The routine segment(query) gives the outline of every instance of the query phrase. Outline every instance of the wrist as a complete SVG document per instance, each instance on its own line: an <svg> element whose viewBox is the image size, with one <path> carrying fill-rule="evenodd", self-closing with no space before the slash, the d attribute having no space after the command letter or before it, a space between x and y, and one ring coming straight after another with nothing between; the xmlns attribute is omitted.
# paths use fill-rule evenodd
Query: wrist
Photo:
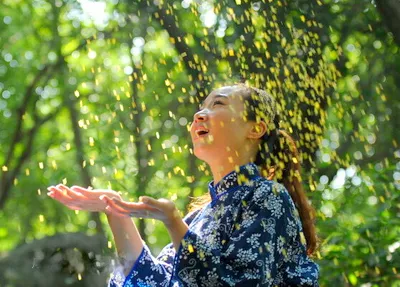
<svg viewBox="0 0 400 287"><path fill-rule="evenodd" d="M132 221L133 220L129 217L123 217L106 212L107 219L110 224L115 223L122 224L126 224L126 223L130 224Z"/></svg>
<svg viewBox="0 0 400 287"><path fill-rule="evenodd" d="M104 198L105 197L107 197L111 199L115 199L114 198L122 201L123 200L119 193L115 192L111 193L113 194L105 194L100 196L101 201L103 201L104 207L102 211L103 212L107 215L107 219L109 216L114 217L113 213L109 210L106 208L108 207L107 203Z"/></svg>
<svg viewBox="0 0 400 287"><path fill-rule="evenodd" d="M179 250L182 240L189 229L188 226L183 220L180 216L174 216L168 223L164 223L171 238L175 249L177 251Z"/></svg>
<svg viewBox="0 0 400 287"><path fill-rule="evenodd" d="M174 230L182 226L184 223L182 219L178 210L178 209L175 208L175 209L169 217L164 223L165 226L170 230Z"/></svg>

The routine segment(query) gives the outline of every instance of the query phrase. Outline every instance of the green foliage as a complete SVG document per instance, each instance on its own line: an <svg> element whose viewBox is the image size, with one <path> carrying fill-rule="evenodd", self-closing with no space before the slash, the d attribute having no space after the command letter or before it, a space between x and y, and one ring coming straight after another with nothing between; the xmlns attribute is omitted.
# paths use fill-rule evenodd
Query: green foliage
<svg viewBox="0 0 400 287"><path fill-rule="evenodd" d="M210 175L207 166L193 156L188 130L199 101L215 86L244 79L249 83L268 89L278 100L285 128L295 135L302 154L305 186L318 213L317 226L322 245L316 259L321 265L321 286L400 286L399 227L400 148L399 143L400 102L397 93L400 83L400 55L393 34L388 32L376 7L369 1L244 1L159 1L159 5L144 1L45 1L5 0L0 3L0 201L0 253L4 256L30 242L59 233L83 232L90 235L102 232L92 215L67 209L46 196L46 187L60 182L119 190L126 199L135 200L142 194L173 199L184 215L190 198L206 193ZM142 235L156 254L170 240L161 222L146 220L141 226ZM105 228L107 238L111 241L111 232ZM68 270L76 280L78 275ZM100 220L106 226L105 217Z"/></svg>

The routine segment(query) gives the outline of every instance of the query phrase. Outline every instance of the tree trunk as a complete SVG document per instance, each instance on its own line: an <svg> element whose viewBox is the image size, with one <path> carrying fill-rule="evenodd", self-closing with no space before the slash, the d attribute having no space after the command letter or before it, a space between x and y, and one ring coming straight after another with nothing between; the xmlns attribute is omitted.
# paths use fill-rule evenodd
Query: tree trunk
<svg viewBox="0 0 400 287"><path fill-rule="evenodd" d="M386 25L389 30L393 35L396 43L400 46L400 0L376 0L375 2L377 6L377 8L381 15L383 21Z"/></svg>

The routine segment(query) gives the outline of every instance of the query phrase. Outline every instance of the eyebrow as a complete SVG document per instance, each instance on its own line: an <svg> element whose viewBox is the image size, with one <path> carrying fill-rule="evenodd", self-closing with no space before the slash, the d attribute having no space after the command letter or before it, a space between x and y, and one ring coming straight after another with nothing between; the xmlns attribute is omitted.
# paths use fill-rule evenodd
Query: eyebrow
<svg viewBox="0 0 400 287"><path fill-rule="evenodd" d="M211 100L215 100L217 98L228 98L228 96L222 94L218 94ZM204 106L205 102L205 100L201 102L200 107L201 108Z"/></svg>

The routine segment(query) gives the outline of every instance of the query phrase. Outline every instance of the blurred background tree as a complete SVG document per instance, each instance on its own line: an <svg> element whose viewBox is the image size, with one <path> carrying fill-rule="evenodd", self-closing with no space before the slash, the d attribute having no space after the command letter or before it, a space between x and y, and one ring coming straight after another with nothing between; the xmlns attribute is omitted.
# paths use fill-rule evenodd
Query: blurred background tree
<svg viewBox="0 0 400 287"><path fill-rule="evenodd" d="M142 194L173 199L184 214L191 197L204 194L211 179L207 166L193 156L188 128L201 100L216 86L244 82L266 89L278 100L284 127L296 138L301 151L304 184L318 213L317 226L322 245L315 259L321 267L320 286L400 286L399 226L400 150L399 146L400 100L397 94L400 83L399 33L400 5L397 1L333 1L327 0L201 1L189 0L177 1L3 0L0 4L0 280L2 286L105 286L114 249L111 235L102 214L71 211L46 196L46 186L62 183L120 190L125 199L136 200ZM169 240L162 223L150 220L135 220L144 239L156 254Z"/></svg>

